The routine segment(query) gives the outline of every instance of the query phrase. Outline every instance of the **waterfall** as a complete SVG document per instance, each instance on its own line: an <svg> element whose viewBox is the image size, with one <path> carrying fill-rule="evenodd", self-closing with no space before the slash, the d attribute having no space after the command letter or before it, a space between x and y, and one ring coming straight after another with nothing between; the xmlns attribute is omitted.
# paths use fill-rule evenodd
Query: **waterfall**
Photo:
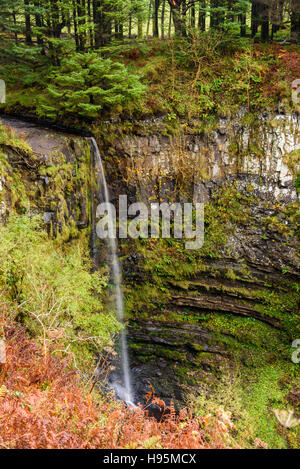
<svg viewBox="0 0 300 469"><path fill-rule="evenodd" d="M122 380L123 382L121 386L117 383L113 383L113 387L118 397L124 401L129 405L134 406L133 400L134 401L131 383L128 349L126 330L124 328L121 332L120 345ZM124 325L124 302L121 281L121 272L120 265L117 254L117 244L116 240L113 236L109 236L108 241L111 256L112 272L116 298L116 311L120 322ZM94 138L90 138L94 159L94 163L97 176L98 194L99 199L101 202L110 203L109 194L105 174L99 149L97 144ZM93 244L93 255L95 255L95 233L92 234ZM95 227L93 227L93 231L95 231ZM93 212L92 216L95 216Z"/></svg>

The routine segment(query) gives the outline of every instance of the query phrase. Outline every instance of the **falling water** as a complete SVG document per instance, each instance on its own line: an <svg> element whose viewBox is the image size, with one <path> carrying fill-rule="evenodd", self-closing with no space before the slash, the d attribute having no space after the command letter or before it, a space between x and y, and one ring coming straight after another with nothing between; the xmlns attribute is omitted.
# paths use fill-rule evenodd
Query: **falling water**
<svg viewBox="0 0 300 469"><path fill-rule="evenodd" d="M118 396L129 405L134 406L134 400L132 391L128 352L128 348L126 331L124 328L121 333L120 343L121 345L121 364L123 379L123 383L121 387L118 383L113 383L113 386ZM120 266L117 254L117 245L115 237L109 236L109 245L112 261L112 271L116 297L116 307L119 321L124 324L124 302L121 284L121 273ZM99 195L99 199L106 203L109 203L109 194L103 166L101 157L98 146L94 138L91 138L95 167L97 174ZM95 252L95 237L92 250ZM94 232L92 236L96 236Z"/></svg>

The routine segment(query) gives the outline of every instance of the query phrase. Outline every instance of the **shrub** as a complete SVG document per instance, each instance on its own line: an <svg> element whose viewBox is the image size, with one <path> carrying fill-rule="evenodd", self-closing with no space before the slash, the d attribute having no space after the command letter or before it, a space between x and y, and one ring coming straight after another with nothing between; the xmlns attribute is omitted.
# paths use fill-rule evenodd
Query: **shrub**
<svg viewBox="0 0 300 469"><path fill-rule="evenodd" d="M82 361L89 356L89 352L100 350L110 342L111 335L118 330L117 322L114 316L103 310L102 291L105 284L105 276L98 271L90 273L91 266L87 256L88 247L76 240L76 244L61 245L59 241L49 239L46 232L42 228L41 223L38 217L11 215L6 226L0 226L0 284L1 300L9 304L12 316L23 322L30 331L41 340L46 355L50 344L56 343L56 348L62 351L78 351L77 355Z"/></svg>
<svg viewBox="0 0 300 469"><path fill-rule="evenodd" d="M129 73L125 65L111 60L99 57L97 53L88 53L84 54L78 53L69 58L62 61L61 67L51 74L49 77L51 83L48 87L49 96L46 103L40 104L39 114L51 118L70 116L80 116L94 118L98 116L103 112L112 110L117 111L121 111L126 104L133 100L138 100L144 92L144 87L140 82L138 76Z"/></svg>

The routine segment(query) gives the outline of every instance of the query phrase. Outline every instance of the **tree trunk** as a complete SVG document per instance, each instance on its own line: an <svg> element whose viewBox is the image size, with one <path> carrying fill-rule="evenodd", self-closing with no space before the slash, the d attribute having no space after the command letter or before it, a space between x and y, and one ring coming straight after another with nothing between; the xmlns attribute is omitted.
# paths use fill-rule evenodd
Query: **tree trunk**
<svg viewBox="0 0 300 469"><path fill-rule="evenodd" d="M206 26L206 12L202 10L202 8L206 8L206 0L202 0L202 6L200 3L199 8L198 26L198 27L200 31L205 32Z"/></svg>
<svg viewBox="0 0 300 469"><path fill-rule="evenodd" d="M31 45L32 45L32 41L31 22L29 6L29 0L24 0L24 4L25 8L24 7L25 13L25 36L26 44Z"/></svg>
<svg viewBox="0 0 300 469"><path fill-rule="evenodd" d="M240 20L241 24L240 33L241 37L245 37L246 35L246 14L242 14L241 16L240 14Z"/></svg>
<svg viewBox="0 0 300 469"><path fill-rule="evenodd" d="M261 21L261 41L264 42L268 42L269 40L269 6L267 5L261 5L261 15L260 13Z"/></svg>
<svg viewBox="0 0 300 469"><path fill-rule="evenodd" d="M269 20L267 19L263 19L261 27L261 41L264 42L268 42L269 40Z"/></svg>
<svg viewBox="0 0 300 469"><path fill-rule="evenodd" d="M271 35L271 39L273 42L274 36L276 33L280 28L280 26L275 24L272 24Z"/></svg>
<svg viewBox="0 0 300 469"><path fill-rule="evenodd" d="M195 29L196 25L196 10L195 5L194 3L191 7L191 22L190 20L191 28L194 29Z"/></svg>
<svg viewBox="0 0 300 469"><path fill-rule="evenodd" d="M129 19L128 34L130 40L132 37L132 14L129 15Z"/></svg>
<svg viewBox="0 0 300 469"><path fill-rule="evenodd" d="M260 5L255 1L252 1L251 14L251 36L253 37L257 34L259 25L259 9Z"/></svg>
<svg viewBox="0 0 300 469"><path fill-rule="evenodd" d="M92 25L93 21L91 7L91 0L88 0L87 5L87 12L90 25L89 26L90 30L89 28L90 47L93 48L94 44L93 32Z"/></svg>
<svg viewBox="0 0 300 469"><path fill-rule="evenodd" d="M169 40L171 38L172 24L172 12L170 8L169 20L168 29L168 36Z"/></svg>
<svg viewBox="0 0 300 469"><path fill-rule="evenodd" d="M175 9L173 9L172 12L173 21L175 30L175 35L180 37L181 36L186 36L186 29L183 18L181 16L180 12L179 12Z"/></svg>
<svg viewBox="0 0 300 469"><path fill-rule="evenodd" d="M41 47L42 55L45 55L44 45L42 29L43 25L43 19L41 15L38 11L38 9L40 6L40 2L38 1L34 1L35 11L35 23L37 31L36 35L37 37L37 42L40 47Z"/></svg>
<svg viewBox="0 0 300 469"><path fill-rule="evenodd" d="M73 9L72 7L73 12L73 16L74 32L75 41L76 47L76 51L79 51L80 47L79 42L78 32L77 21L77 15L76 0L73 0Z"/></svg>
<svg viewBox="0 0 300 469"><path fill-rule="evenodd" d="M152 0L149 0L149 7L148 16L147 25L146 36L149 37L150 27L151 18L152 6Z"/></svg>
<svg viewBox="0 0 300 469"><path fill-rule="evenodd" d="M184 14L182 14L180 8L176 7L174 7L173 1L169 0L170 5L172 14L173 21L175 29L175 35L179 37L186 36L186 18Z"/></svg>
<svg viewBox="0 0 300 469"><path fill-rule="evenodd" d="M294 3L292 3L292 9L293 7L295 8L291 15L291 35L290 37L291 41L297 44L300 44L300 12L296 12L296 1L298 0L294 0Z"/></svg>
<svg viewBox="0 0 300 469"><path fill-rule="evenodd" d="M153 22L153 36L155 37L159 37L159 27L158 16L159 12L160 0L154 0L154 5Z"/></svg>
<svg viewBox="0 0 300 469"><path fill-rule="evenodd" d="M14 26L14 35L16 44L18 44L18 38L17 27L16 16L16 12L14 11L13 10L12 14Z"/></svg>
<svg viewBox="0 0 300 469"><path fill-rule="evenodd" d="M119 39L122 40L123 40L124 36L124 26L122 20L119 24ZM109 27L106 27L106 33L108 33L109 29Z"/></svg>
<svg viewBox="0 0 300 469"><path fill-rule="evenodd" d="M78 29L81 29L78 31L79 41L79 46L81 51L85 51L85 47L86 35L84 30L83 32L83 27L85 24L85 0L78 0L77 4L78 6Z"/></svg>
<svg viewBox="0 0 300 469"><path fill-rule="evenodd" d="M227 0L227 6L228 10L227 17L228 21L233 22L234 22L234 14L233 10L234 0Z"/></svg>
<svg viewBox="0 0 300 469"><path fill-rule="evenodd" d="M61 28L59 22L59 9L58 0L52 0L51 5L51 10L52 30L52 37L56 38L60 38L61 30Z"/></svg>
<svg viewBox="0 0 300 469"><path fill-rule="evenodd" d="M139 16L138 19L138 38L142 38L143 36L143 22L141 18Z"/></svg>
<svg viewBox="0 0 300 469"><path fill-rule="evenodd" d="M93 10L94 30L94 40L96 49L101 47L102 27L102 16L99 9L101 5L100 4L100 0L93 0Z"/></svg>
<svg viewBox="0 0 300 469"><path fill-rule="evenodd" d="M165 37L165 14L166 4L166 0L162 0L162 4L161 21L161 36L163 40Z"/></svg>
<svg viewBox="0 0 300 469"><path fill-rule="evenodd" d="M110 8L108 4L103 2L103 0L93 0L93 13L95 28L95 47L99 48L108 44L112 35L112 24L111 20L107 14ZM117 27L115 28L119 38L123 38L123 24L114 22Z"/></svg>
<svg viewBox="0 0 300 469"><path fill-rule="evenodd" d="M68 33L68 36L71 37L71 18L70 11L67 11L66 14L66 25Z"/></svg>
<svg viewBox="0 0 300 469"><path fill-rule="evenodd" d="M222 6L223 6L223 0L211 0L211 9L212 7L210 22L210 27L212 28L219 29L222 24L224 21L224 13L216 10Z"/></svg>

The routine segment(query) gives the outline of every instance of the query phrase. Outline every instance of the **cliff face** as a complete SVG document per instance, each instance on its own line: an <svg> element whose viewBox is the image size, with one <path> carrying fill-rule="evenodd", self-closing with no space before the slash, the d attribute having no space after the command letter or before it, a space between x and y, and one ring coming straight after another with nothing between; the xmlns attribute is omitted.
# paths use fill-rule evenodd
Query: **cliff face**
<svg viewBox="0 0 300 469"><path fill-rule="evenodd" d="M11 208L15 208L19 213L25 207L30 209L32 213L41 213L48 228L55 236L60 233L67 237L74 230L88 227L90 220L90 194L91 190L90 151L87 139L48 129L15 119L0 117L0 121L8 130L8 134L3 137L0 143L1 157L1 183L0 188L1 204L1 215L4 221Z"/></svg>
<svg viewBox="0 0 300 469"><path fill-rule="evenodd" d="M235 119L222 119L212 128L203 128L201 122L194 121L184 125L179 133L170 137L162 120L144 122L122 134L116 134L116 124L106 127L104 140L99 137L112 196L116 204L118 194L127 194L131 203L141 199L148 204L153 201L205 201L205 244L199 251L186 251L182 242L174 240L124 240L119 247L123 266L124 286L129 324L130 353L137 395L140 399L148 390L148 381L152 383L157 395L168 401L173 397L178 408L183 405L189 393L214 384L228 370L239 369L245 376L273 362L290 363L292 341L298 337L299 258L297 252L297 194L295 182L299 157L299 118L281 115L267 116L257 119L243 113ZM20 212L30 204L30 211L42 213L49 231L64 236L66 240L80 229L90 229L91 178L89 145L86 139L3 118L5 124L11 126L22 140L18 140L13 136L1 140L0 185L0 209L3 222L12 207Z"/></svg>
<svg viewBox="0 0 300 469"><path fill-rule="evenodd" d="M171 137L164 135L164 122L145 122L134 134L117 138L110 147L106 167L111 177L112 194L127 193L131 202L138 200L148 203L155 201L196 201L205 203L205 244L198 252L185 250L181 242L161 240L128 241L122 244L124 278L128 313L130 318L129 333L132 363L138 396L145 394L150 380L157 394L168 401L172 396L179 407L183 404L189 392L207 384L213 384L226 368L239 367L246 375L250 369L262 367L273 360L290 361L290 344L297 337L299 260L297 249L297 194L295 183L300 151L299 129L300 124L298 116L268 115L255 119L244 112L234 119L222 119L211 129L203 129L200 122L193 121L179 134Z"/></svg>
<svg viewBox="0 0 300 469"><path fill-rule="evenodd" d="M104 287L106 280L104 269L96 271L89 260L90 248L92 192L94 179L90 161L92 156L88 139L20 122L10 121L5 122L10 128L0 123L0 200L1 206L0 241L0 284L2 311L8 323L16 321L25 327L30 336L43 344L44 355L49 357L52 350L61 350L61 357L68 357L76 366L84 371L92 366L95 355L111 343L112 337L120 330L117 320L106 306Z"/></svg>

